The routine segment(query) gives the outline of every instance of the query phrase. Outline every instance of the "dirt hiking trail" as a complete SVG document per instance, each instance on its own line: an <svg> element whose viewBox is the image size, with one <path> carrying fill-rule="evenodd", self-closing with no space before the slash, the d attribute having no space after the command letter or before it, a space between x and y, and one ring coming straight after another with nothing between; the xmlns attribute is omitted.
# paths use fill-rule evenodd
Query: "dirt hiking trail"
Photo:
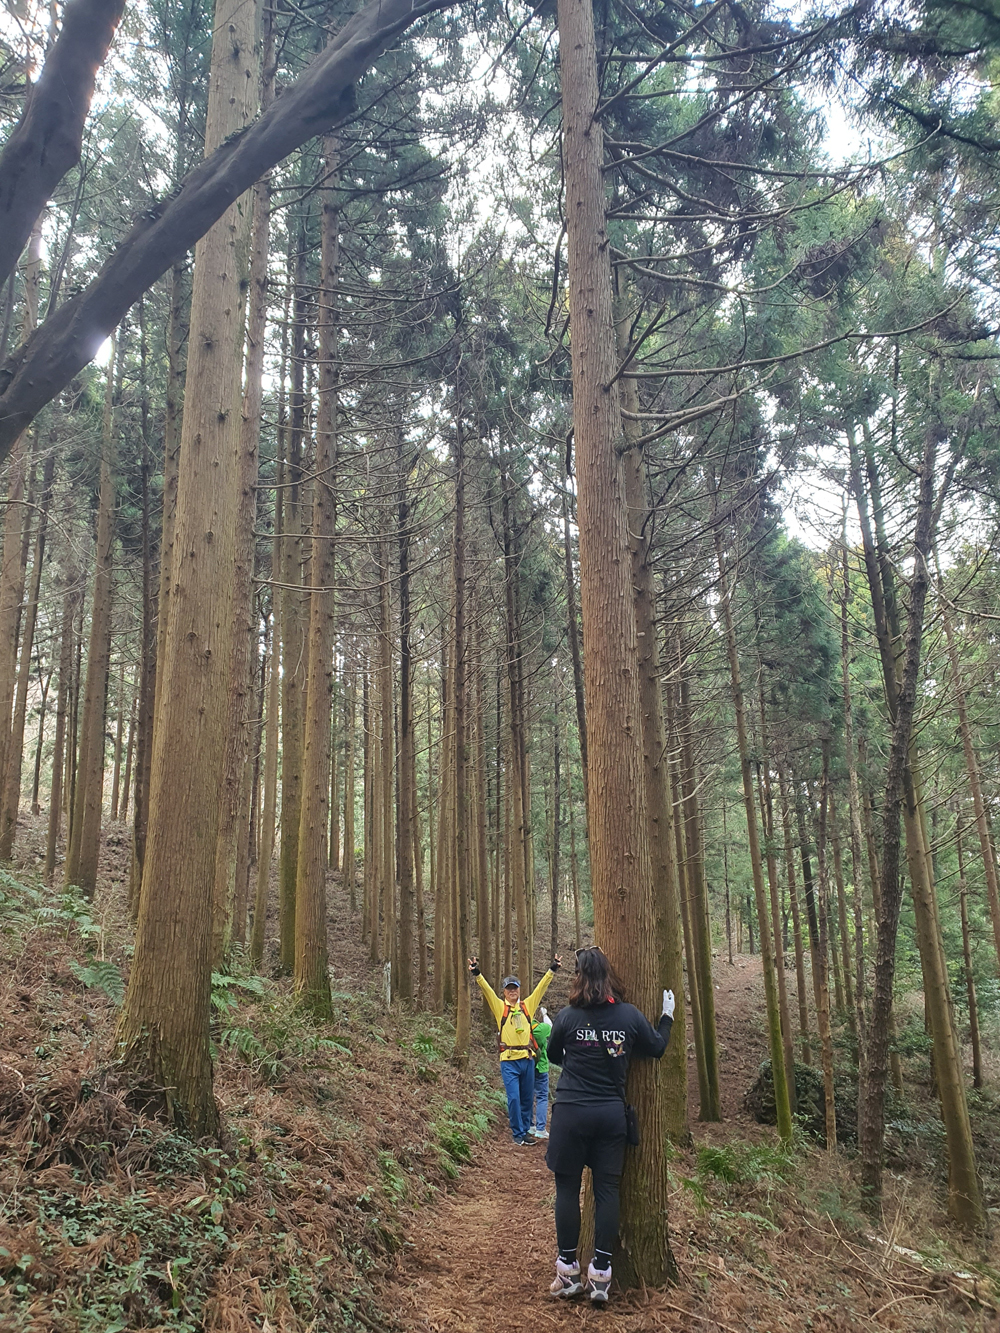
<svg viewBox="0 0 1000 1333"><path fill-rule="evenodd" d="M774 1223L769 1218L771 1198L760 1191L741 1199L737 1190L705 1207L690 1187L696 1171L694 1151L679 1153L672 1166L676 1184L670 1203L671 1244L681 1277L675 1288L624 1293L614 1291L607 1307L593 1307L586 1295L567 1302L548 1295L555 1257L554 1180L544 1164L544 1142L529 1149L513 1146L505 1124L479 1146L452 1191L412 1214L394 1280L384 1294L383 1306L405 1333L545 1333L549 1330L603 1330L607 1333L848 1333L895 1329L899 1333L1000 1333L996 1311L966 1301L944 1281L893 1260L849 1230L803 1204L803 1180L792 1191L774 1190ZM693 1053L689 1050L691 1122L696 1145L773 1141L773 1132L751 1122L741 1103L766 1053L762 1028L763 996L759 958L737 957L733 966L717 961L717 1001L724 1118L719 1125L699 1125ZM801 1176L817 1175L817 1189L837 1179L838 1166L817 1153L815 1174L808 1156L801 1163Z"/></svg>
<svg viewBox="0 0 1000 1333"><path fill-rule="evenodd" d="M727 1330L735 1327L701 1315L685 1284L665 1292L614 1293L607 1307L594 1307L586 1296L564 1301L548 1294L556 1252L553 1178L545 1164L545 1142L524 1149L512 1144L506 1123L477 1148L451 1193L413 1215L409 1245L401 1258L399 1274L385 1302L407 1333L519 1333L523 1330L601 1329L608 1333L643 1333L647 1330ZM742 1089L749 1084L763 1055L759 1029L752 1016L760 972L758 959L748 958L727 970L726 1021L720 1016L720 1036L728 1029L730 1052L724 1040L722 1055L731 1077L724 1078L726 1119L741 1116ZM692 1106L698 1106L693 1055L689 1060ZM682 1247L673 1236L675 1255L683 1266ZM725 1127L711 1126L712 1138Z"/></svg>

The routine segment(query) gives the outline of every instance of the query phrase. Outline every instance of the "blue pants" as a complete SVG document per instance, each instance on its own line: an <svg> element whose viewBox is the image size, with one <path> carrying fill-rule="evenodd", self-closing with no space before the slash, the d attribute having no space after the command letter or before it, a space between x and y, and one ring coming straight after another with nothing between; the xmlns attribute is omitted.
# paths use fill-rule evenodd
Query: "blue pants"
<svg viewBox="0 0 1000 1333"><path fill-rule="evenodd" d="M514 1139L519 1140L525 1138L531 1125L535 1079L535 1064L532 1058L500 1061L501 1073L507 1098L510 1128Z"/></svg>
<svg viewBox="0 0 1000 1333"><path fill-rule="evenodd" d="M536 1129L539 1133L544 1132L547 1118L549 1089L549 1072L539 1072L536 1067L534 1089L536 1103L534 1124Z"/></svg>

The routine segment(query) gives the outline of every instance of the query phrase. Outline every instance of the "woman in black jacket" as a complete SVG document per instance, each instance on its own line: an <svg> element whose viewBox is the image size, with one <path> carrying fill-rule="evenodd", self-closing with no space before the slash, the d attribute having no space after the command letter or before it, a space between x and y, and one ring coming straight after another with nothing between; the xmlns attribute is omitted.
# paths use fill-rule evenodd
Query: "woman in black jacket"
<svg viewBox="0 0 1000 1333"><path fill-rule="evenodd" d="M673 991L663 991L663 1010L656 1030L639 1010L625 1001L618 977L603 951L597 946L577 951L577 969L567 1005L556 1015L547 1047L549 1061L562 1067L553 1108L546 1162L556 1179L555 1217L558 1247L556 1276L549 1290L557 1296L573 1296L588 1288L593 1302L607 1302L611 1276L611 1253L618 1234L620 1181L626 1145L625 1080L631 1056L662 1058L669 1040L675 1004ZM580 1225L579 1194L584 1165L591 1168L595 1203L595 1248L585 1284L582 1279L577 1254Z"/></svg>

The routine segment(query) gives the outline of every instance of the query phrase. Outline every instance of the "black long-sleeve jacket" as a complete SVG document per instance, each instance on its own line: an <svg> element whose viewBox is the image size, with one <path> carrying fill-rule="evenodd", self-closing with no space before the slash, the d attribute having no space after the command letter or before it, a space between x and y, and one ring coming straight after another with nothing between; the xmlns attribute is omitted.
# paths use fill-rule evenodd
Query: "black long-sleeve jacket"
<svg viewBox="0 0 1000 1333"><path fill-rule="evenodd" d="M636 1006L622 1002L609 1001L588 1009L566 1006L556 1015L547 1046L549 1061L562 1067L555 1099L557 1103L590 1104L620 1100L629 1061L633 1055L658 1059L662 1057L669 1041L673 1020L664 1014L655 1029Z"/></svg>

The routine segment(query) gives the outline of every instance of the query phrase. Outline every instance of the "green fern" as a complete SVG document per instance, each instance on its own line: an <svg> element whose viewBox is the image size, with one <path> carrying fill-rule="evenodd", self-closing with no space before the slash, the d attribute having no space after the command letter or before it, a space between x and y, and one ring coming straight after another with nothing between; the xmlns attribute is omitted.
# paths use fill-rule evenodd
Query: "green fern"
<svg viewBox="0 0 1000 1333"><path fill-rule="evenodd" d="M125 988L124 981L118 968L112 961L92 959L86 964L77 963L74 959L70 963L70 969L79 981L87 988L100 990L118 1006L123 1002Z"/></svg>

